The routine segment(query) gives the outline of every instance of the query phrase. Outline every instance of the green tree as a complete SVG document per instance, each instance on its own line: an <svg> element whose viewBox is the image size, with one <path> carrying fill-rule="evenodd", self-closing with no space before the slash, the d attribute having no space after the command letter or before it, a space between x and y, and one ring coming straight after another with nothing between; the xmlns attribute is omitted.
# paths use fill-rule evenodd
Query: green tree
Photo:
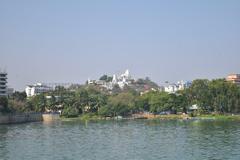
<svg viewBox="0 0 240 160"><path fill-rule="evenodd" d="M135 104L138 109L138 111L149 111L150 109L149 98L150 97L145 95L143 96L138 96L136 99L136 100Z"/></svg>
<svg viewBox="0 0 240 160"><path fill-rule="evenodd" d="M107 82L108 82L112 81L113 77L105 75L104 75L100 77L99 80L103 80Z"/></svg>
<svg viewBox="0 0 240 160"><path fill-rule="evenodd" d="M211 102L211 110L213 110L217 112L228 113L235 113L239 112L239 87L235 84L228 82L227 82L223 79L216 79L218 80L214 80L209 83L209 87L211 94L212 97Z"/></svg>
<svg viewBox="0 0 240 160"><path fill-rule="evenodd" d="M53 95L51 95L50 99L47 99L46 102L46 107L47 109L52 111L56 111L56 105L57 101L56 103L56 97Z"/></svg>
<svg viewBox="0 0 240 160"><path fill-rule="evenodd" d="M19 92L17 91L13 93L12 98L13 99L17 101L25 101L27 97L27 96L25 92Z"/></svg>
<svg viewBox="0 0 240 160"><path fill-rule="evenodd" d="M195 104L199 104L197 105L200 106L203 111L207 111L211 101L211 96L208 85L209 85L209 81L204 79L205 80L198 79L196 80L194 80L191 86L191 87L186 90L187 94L186 95L189 102L189 105Z"/></svg>
<svg viewBox="0 0 240 160"><path fill-rule="evenodd" d="M0 112L5 113L6 113L10 112L10 109L8 107L8 101L7 97L1 96L0 97Z"/></svg>
<svg viewBox="0 0 240 160"><path fill-rule="evenodd" d="M126 116L134 112L136 108L135 107L135 96L130 93L120 93L120 94L113 96L109 97L107 105L100 109L100 114L104 113L105 115L112 116Z"/></svg>
<svg viewBox="0 0 240 160"><path fill-rule="evenodd" d="M104 75L100 77L99 80L102 80L107 81L108 77L107 75Z"/></svg>
<svg viewBox="0 0 240 160"><path fill-rule="evenodd" d="M168 93L162 92L158 93L156 93L152 95L149 102L150 106L150 112L155 113L157 113L168 110L168 109L172 106L168 104L168 101L169 97Z"/></svg>
<svg viewBox="0 0 240 160"><path fill-rule="evenodd" d="M75 107L65 104L64 103L64 108L62 113L62 117L63 116L67 118L77 117L78 115L78 109L75 108Z"/></svg>
<svg viewBox="0 0 240 160"><path fill-rule="evenodd" d="M28 112L35 111L35 109L34 105L31 101L27 100L29 101L26 101L25 106L23 112Z"/></svg>
<svg viewBox="0 0 240 160"><path fill-rule="evenodd" d="M46 103L46 99L44 94L39 94L41 95L37 95L31 98L30 100L34 107L34 111L39 112L45 112Z"/></svg>

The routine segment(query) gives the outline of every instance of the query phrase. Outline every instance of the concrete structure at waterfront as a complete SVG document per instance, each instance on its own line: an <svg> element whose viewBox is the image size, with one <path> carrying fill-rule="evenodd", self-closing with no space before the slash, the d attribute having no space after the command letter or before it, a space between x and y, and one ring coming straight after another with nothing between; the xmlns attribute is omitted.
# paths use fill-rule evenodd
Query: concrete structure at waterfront
<svg viewBox="0 0 240 160"><path fill-rule="evenodd" d="M238 85L240 85L240 74L231 74L227 76L226 80L230 82L234 83Z"/></svg>
<svg viewBox="0 0 240 160"><path fill-rule="evenodd" d="M7 96L8 95L7 88L7 73L5 71L1 71L0 69L0 96Z"/></svg>
<svg viewBox="0 0 240 160"><path fill-rule="evenodd" d="M29 97L34 96L39 94L48 92L53 90L53 88L42 84L43 83L39 83L32 85L28 85L25 90L27 97Z"/></svg>
<svg viewBox="0 0 240 160"><path fill-rule="evenodd" d="M41 113L20 113L18 114L14 114L0 115L0 124L10 124L21 123L32 122L36 122L43 121L43 118Z"/></svg>
<svg viewBox="0 0 240 160"><path fill-rule="evenodd" d="M168 93L175 93L180 90L183 90L190 87L192 83L189 81L186 82L182 80L182 81L177 82L176 84L174 83L175 84L170 84L165 87L164 86L164 91Z"/></svg>
<svg viewBox="0 0 240 160"><path fill-rule="evenodd" d="M0 115L0 124L15 124L19 123L34 122L38 122L42 121L45 122L49 122L56 121L60 119L60 114L55 114L57 113L52 114L36 113L25 113L11 114L7 114L1 115L1 112Z"/></svg>

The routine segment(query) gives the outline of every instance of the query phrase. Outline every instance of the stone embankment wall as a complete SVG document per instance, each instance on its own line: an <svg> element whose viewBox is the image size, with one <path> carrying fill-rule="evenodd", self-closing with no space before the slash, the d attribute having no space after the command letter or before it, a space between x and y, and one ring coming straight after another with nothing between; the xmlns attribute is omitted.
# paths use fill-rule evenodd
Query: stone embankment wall
<svg viewBox="0 0 240 160"><path fill-rule="evenodd" d="M40 113L23 113L21 114L12 114L4 115L0 115L0 124L12 124L17 123L32 122L42 121L43 120L42 118L42 114Z"/></svg>
<svg viewBox="0 0 240 160"><path fill-rule="evenodd" d="M23 113L21 114L12 114L4 115L0 115L0 124L9 124L22 123L31 122L48 121L46 122L57 120L59 119L59 114L50 114L34 113Z"/></svg>
<svg viewBox="0 0 240 160"><path fill-rule="evenodd" d="M44 122L49 122L56 121L60 119L60 115L58 114L42 114L42 118Z"/></svg>

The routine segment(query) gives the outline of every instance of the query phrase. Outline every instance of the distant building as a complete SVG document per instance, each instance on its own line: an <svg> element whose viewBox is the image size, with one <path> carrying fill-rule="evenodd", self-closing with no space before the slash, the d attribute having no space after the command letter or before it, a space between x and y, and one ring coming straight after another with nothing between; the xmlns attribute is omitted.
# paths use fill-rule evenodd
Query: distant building
<svg viewBox="0 0 240 160"><path fill-rule="evenodd" d="M7 90L7 73L5 72L1 72L0 70L0 96L7 96L8 95Z"/></svg>
<svg viewBox="0 0 240 160"><path fill-rule="evenodd" d="M42 84L40 83L39 83L32 85L28 85L25 90L27 97L29 97L34 96L39 94L48 92L53 90L53 88Z"/></svg>
<svg viewBox="0 0 240 160"><path fill-rule="evenodd" d="M227 76L226 80L230 82L234 83L238 85L240 85L240 74L231 74Z"/></svg>
<svg viewBox="0 0 240 160"><path fill-rule="evenodd" d="M119 76L113 75L113 80L112 81L113 85L114 85L118 84L121 89L123 89L125 85L129 85L131 82L131 78L129 70L128 69L124 72L126 73L124 73Z"/></svg>
<svg viewBox="0 0 240 160"><path fill-rule="evenodd" d="M88 79L87 84L91 85L92 84L96 84L96 80L92 80Z"/></svg>
<svg viewBox="0 0 240 160"><path fill-rule="evenodd" d="M174 93L178 91L179 90L177 84L171 84L167 86L166 86L164 90L165 92L170 93Z"/></svg>
<svg viewBox="0 0 240 160"><path fill-rule="evenodd" d="M12 96L14 92L14 88L7 88L7 93L8 97L11 97Z"/></svg>
<svg viewBox="0 0 240 160"><path fill-rule="evenodd" d="M179 90L183 90L190 87L192 83L191 81L186 81L186 82L182 80L178 82L177 81L178 88Z"/></svg>
<svg viewBox="0 0 240 160"><path fill-rule="evenodd" d="M78 84L74 83L37 83L33 85L27 85L26 89L25 87L25 91L27 95L27 97L29 97L33 96L43 93L47 93L47 92L55 90L58 87L65 87L63 88L68 89L73 86L78 86Z"/></svg>
<svg viewBox="0 0 240 160"><path fill-rule="evenodd" d="M185 81L181 81L177 82L177 84L171 84L165 87L164 90L165 92L170 93L175 93L180 90L183 90L190 87L192 83L190 81L184 82Z"/></svg>
<svg viewBox="0 0 240 160"><path fill-rule="evenodd" d="M131 78L129 70L127 69L124 74L119 75L119 76L114 74L112 77L112 81L108 82L107 82L103 80L92 80L88 79L88 84L91 85L96 85L101 86L109 90L112 90L115 85L118 85L122 90L126 84L127 85L128 85L132 83L134 81Z"/></svg>

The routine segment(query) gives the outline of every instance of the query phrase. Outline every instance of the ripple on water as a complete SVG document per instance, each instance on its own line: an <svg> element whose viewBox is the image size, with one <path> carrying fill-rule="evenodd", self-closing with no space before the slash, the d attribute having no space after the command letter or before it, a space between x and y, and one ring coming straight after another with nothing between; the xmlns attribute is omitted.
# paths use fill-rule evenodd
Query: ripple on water
<svg viewBox="0 0 240 160"><path fill-rule="evenodd" d="M240 126L238 122L228 121L180 121L174 120L168 121L133 120L129 121L103 121L87 123L77 122L59 122L47 124L43 123L33 123L14 125L8 125L0 126L0 155L2 159L16 160L20 159L29 160L40 160L44 159L53 160L72 160L76 159L91 160L103 160L107 159L116 160L122 159L127 160L153 160L157 159L168 160L178 159L176 160L209 159L227 159L240 160L240 155L239 151L240 145Z"/></svg>

